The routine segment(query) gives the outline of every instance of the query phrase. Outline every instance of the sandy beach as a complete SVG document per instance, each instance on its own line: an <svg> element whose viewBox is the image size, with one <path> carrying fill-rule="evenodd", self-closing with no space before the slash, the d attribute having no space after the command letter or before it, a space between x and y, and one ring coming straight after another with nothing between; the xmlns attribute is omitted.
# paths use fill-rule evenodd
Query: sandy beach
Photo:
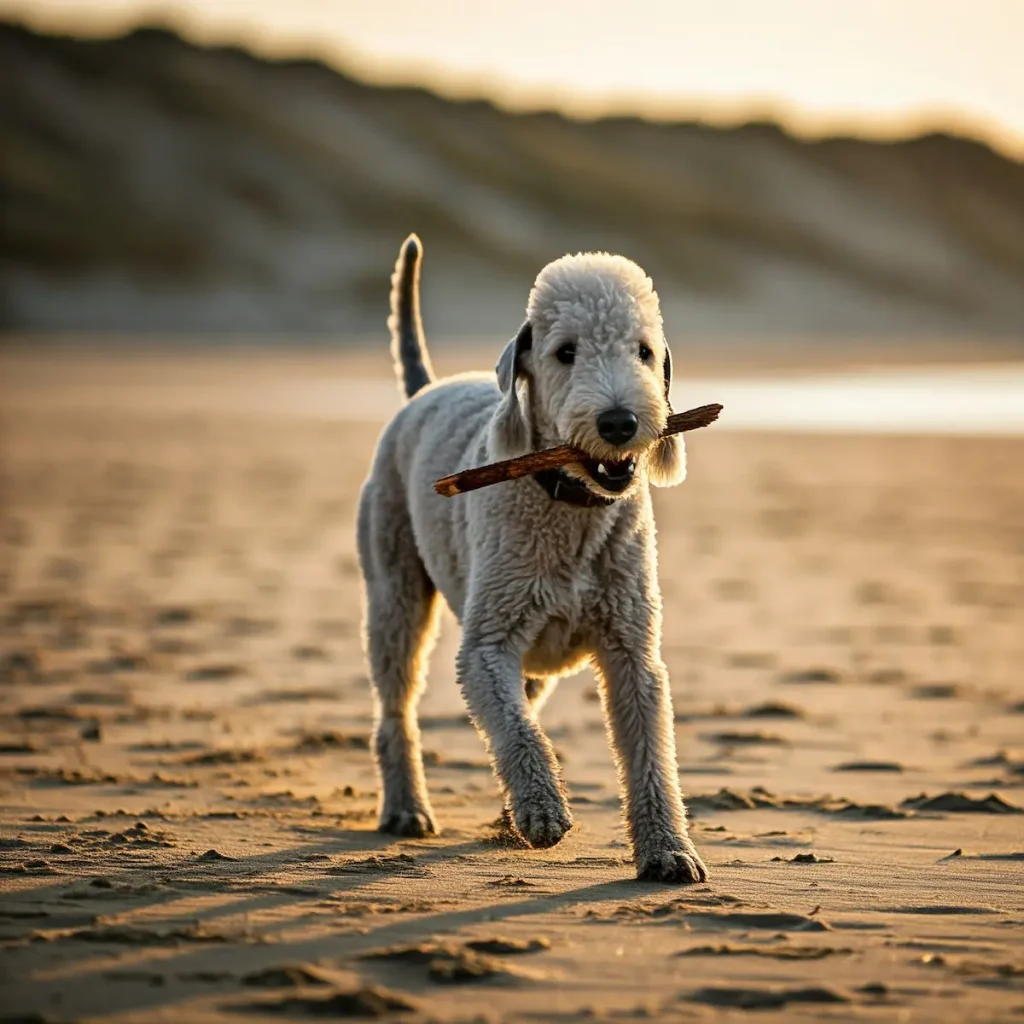
<svg viewBox="0 0 1024 1024"><path fill-rule="evenodd" d="M76 371L39 356L0 360L0 996L0 1021L226 1022L361 1016L415 1021L732 1020L938 1021L1022 1021L1024 1004L1024 438L701 431L688 439L689 481L655 496L665 610L665 657L672 677L682 784L711 882L693 888L636 883L619 819L619 795L591 674L563 680L541 716L563 762L577 826L559 847L535 852L505 845L493 825L501 806L482 742L467 720L453 672L458 628L446 617L422 709L428 780L443 835L401 842L375 832L376 778L368 747L372 703L360 646L360 588L354 537L355 504L380 424L284 416L263 406L260 389L279 372L240 354L136 364L98 360ZM202 380L204 399L190 407L133 400L133 382L186 389ZM221 408L219 390L250 399ZM349 374L343 355L321 371ZM375 374L389 372L383 347Z"/></svg>

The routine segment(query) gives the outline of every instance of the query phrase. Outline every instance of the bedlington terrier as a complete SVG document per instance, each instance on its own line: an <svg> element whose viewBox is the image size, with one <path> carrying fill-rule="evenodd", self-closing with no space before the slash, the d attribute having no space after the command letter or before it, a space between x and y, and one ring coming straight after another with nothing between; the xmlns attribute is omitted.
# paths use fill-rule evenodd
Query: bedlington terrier
<svg viewBox="0 0 1024 1024"><path fill-rule="evenodd" d="M396 372L407 402L382 433L358 506L358 548L365 589L365 643L376 701L374 751L382 782L379 828L399 836L421 836L438 832L424 777L417 707L435 634L439 595L445 599L463 629L456 673L472 718L489 748L511 825L532 848L552 847L572 828L572 817L554 751L537 717L556 680L589 664L595 671L624 799L624 817L639 879L684 882L706 881L707 871L690 838L679 785L669 678L661 656L662 605L656 568L655 528L648 485L673 486L686 477L683 438L659 438L670 410L671 361L653 283L637 265L622 256L594 253L563 256L540 271L529 297L526 321L503 350L493 374L465 374L435 382L425 344L419 308L420 240L412 234L402 246L392 280L390 328ZM450 498L434 493L432 481L457 471L565 442L589 453L579 463Z"/></svg>

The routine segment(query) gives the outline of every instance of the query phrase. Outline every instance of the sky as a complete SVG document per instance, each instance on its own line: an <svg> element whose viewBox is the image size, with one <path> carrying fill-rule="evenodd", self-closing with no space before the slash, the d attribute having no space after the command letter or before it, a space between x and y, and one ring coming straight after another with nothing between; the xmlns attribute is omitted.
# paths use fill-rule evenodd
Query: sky
<svg viewBox="0 0 1024 1024"><path fill-rule="evenodd" d="M940 127L981 138L1022 159L1024 151L1024 0L618 0L517 0L514 4L478 0L53 0L0 0L0 14L42 28L105 35L140 24L166 24L199 42L240 44L267 56L312 55L371 82L424 84L450 96L489 98L514 109L554 108L582 116L627 112L658 118L695 117L726 123L762 116L781 120L792 129L813 134L850 131L886 138Z"/></svg>

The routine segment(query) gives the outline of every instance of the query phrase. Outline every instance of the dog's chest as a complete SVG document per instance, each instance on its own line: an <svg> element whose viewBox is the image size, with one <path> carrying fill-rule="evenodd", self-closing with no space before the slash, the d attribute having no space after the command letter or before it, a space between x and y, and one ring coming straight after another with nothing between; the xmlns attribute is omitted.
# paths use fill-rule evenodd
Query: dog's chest
<svg viewBox="0 0 1024 1024"><path fill-rule="evenodd" d="M580 666L590 656L604 601L608 564L613 561L616 539L624 525L622 509L613 508L585 511L539 499L539 493L527 492L527 496L537 499L532 506L523 509L506 534L506 551L514 553L515 563L508 566L508 576L520 583L515 589L515 609L508 609L510 620L521 623L524 631L532 638L522 663L527 674L549 675L564 674Z"/></svg>
<svg viewBox="0 0 1024 1024"><path fill-rule="evenodd" d="M590 566L583 566L572 580L565 581L565 585L549 591L541 614L537 636L524 660L524 670L541 674L565 672L579 665L590 653L594 626L592 613L598 597L598 582L596 574Z"/></svg>

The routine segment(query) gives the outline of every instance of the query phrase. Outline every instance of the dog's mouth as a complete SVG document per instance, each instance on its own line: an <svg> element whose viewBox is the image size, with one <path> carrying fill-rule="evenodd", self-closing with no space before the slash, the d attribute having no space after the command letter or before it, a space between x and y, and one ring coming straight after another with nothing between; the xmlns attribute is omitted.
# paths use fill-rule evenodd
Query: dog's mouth
<svg viewBox="0 0 1024 1024"><path fill-rule="evenodd" d="M633 481L637 466L635 457L630 457L619 461L599 460L587 457L579 461L591 479L606 491L613 493L619 493L625 490Z"/></svg>

